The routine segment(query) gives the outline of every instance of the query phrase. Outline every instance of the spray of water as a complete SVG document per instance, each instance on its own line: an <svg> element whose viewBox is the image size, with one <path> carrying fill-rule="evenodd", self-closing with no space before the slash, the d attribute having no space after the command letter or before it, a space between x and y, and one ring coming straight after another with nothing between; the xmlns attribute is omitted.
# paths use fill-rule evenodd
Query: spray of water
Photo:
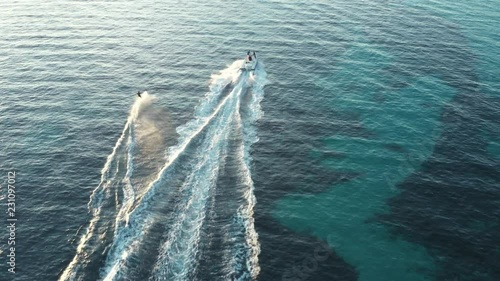
<svg viewBox="0 0 500 281"><path fill-rule="evenodd" d="M110 221L114 214L111 207L111 202L115 202L113 196L114 192L113 188L117 186L117 182L121 182L120 175L120 158L124 150L128 150L128 160L131 166L134 141L133 130L134 124L138 117L142 108L153 101L154 97L146 92L140 98L136 99L129 112L128 117L121 134L116 143L111 153L108 157L101 172L101 181L91 194L88 206L91 219L85 233L80 240L78 245L76 254L70 263L60 277L60 280L80 280L84 275L81 271L95 253L102 249L99 242L102 237L100 233L111 226ZM131 186L127 186L126 194L130 197L133 192ZM130 183L129 179L131 174L127 171L128 176L125 176L125 180ZM124 143L125 139L129 139L127 143Z"/></svg>

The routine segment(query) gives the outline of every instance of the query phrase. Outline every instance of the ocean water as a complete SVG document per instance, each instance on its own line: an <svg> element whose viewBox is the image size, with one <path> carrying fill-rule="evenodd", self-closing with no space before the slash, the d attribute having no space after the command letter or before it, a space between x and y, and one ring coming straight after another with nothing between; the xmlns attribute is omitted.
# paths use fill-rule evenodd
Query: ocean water
<svg viewBox="0 0 500 281"><path fill-rule="evenodd" d="M496 1L335 1L91 1L22 1L0 2L0 151L2 204L6 203L8 171L16 171L16 274L8 273L7 208L4 204L0 249L0 280L330 280L487 281L500 280L500 80L500 3ZM252 73L238 71L248 49L258 51L259 67ZM134 94L139 90L147 90L140 99Z"/></svg>

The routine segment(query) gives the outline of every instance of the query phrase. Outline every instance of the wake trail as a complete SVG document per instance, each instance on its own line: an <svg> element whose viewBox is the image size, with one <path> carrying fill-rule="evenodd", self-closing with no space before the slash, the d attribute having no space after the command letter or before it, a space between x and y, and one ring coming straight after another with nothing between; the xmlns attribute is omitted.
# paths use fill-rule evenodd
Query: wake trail
<svg viewBox="0 0 500 281"><path fill-rule="evenodd" d="M243 110L240 99L237 104L236 117L238 128L242 135L242 140L237 150L241 182L244 188L243 193L244 202L240 206L237 211L236 215L232 222L233 240L237 240L243 238L243 243L237 243L233 246L231 263L231 280L255 280L260 272L258 256L260 253L260 246L254 224L254 209L256 202L256 198L254 194L255 188L251 173L251 167L252 159L250 154L252 144L256 143L258 140L255 124L261 117L263 113L260 104L263 98L264 94L263 88L267 82L267 75L262 65L256 70L257 74L252 77L253 81L251 98L245 110Z"/></svg>
<svg viewBox="0 0 500 281"><path fill-rule="evenodd" d="M113 280L119 275L125 274L126 265L127 259L132 253L136 252L147 232L154 225L154 219L148 211L149 203L157 192L158 187L164 184L164 183L174 171L175 164L177 160L183 154L194 139L198 138L201 134L213 121L221 112L233 95L232 93L221 99L221 95L225 87L229 84L239 79L240 74L238 71L242 61L237 61L219 74L212 77L212 82L210 86L210 91L205 97L201 104L196 108L193 120L177 129L178 134L180 135L178 144L168 149L167 158L166 163L159 172L157 177L149 184L143 197L138 199L135 205L136 207L128 213L126 223L118 226L103 269L101 273L102 280Z"/></svg>
<svg viewBox="0 0 500 281"><path fill-rule="evenodd" d="M235 103L239 98L243 89L240 82L228 96L229 100L225 103L224 108L213 126L214 129L209 132L199 150L204 152L182 188L187 191L184 202L179 209L177 220L169 232L166 240L162 246L150 280L189 280L195 270L201 231L202 226L205 220L207 209L207 205L215 187L221 166L222 159L227 153L227 148L234 116L233 111Z"/></svg>
<svg viewBox="0 0 500 281"><path fill-rule="evenodd" d="M260 272L258 257L260 250L257 233L254 226L253 210L256 202L250 168L251 164L250 146L258 140L254 124L262 115L260 104L263 97L263 88L267 80L265 71L260 69L255 76L243 76L240 81L228 96L228 100L216 122L206 136L205 141L198 149L205 152L198 158L198 162L185 182L182 189L188 191L181 206L175 213L177 217L173 227L168 231L166 241L161 245L159 254L149 280L191 280L195 279L199 260L204 258L199 249L201 237L202 227L206 222L206 218L211 199L215 198L215 191L220 170L224 167L224 158L228 153L228 147L234 131L240 131L242 141L235 152L239 168L238 178L240 182L236 187L241 187L243 202L238 202L238 208L229 227L223 226L222 229L229 229L225 247L229 247L230 256L221 262L231 265L226 274L226 280L255 280ZM252 90L251 100L242 107L243 94L250 86ZM232 193L238 192L234 189Z"/></svg>
<svg viewBox="0 0 500 281"><path fill-rule="evenodd" d="M135 147L134 127L130 125L129 130L127 146L127 167L125 177L123 181L124 184L122 205L116 218L115 227L115 234L116 232L116 227L123 221L127 222L128 218L127 214L134 202L135 198L135 191L131 183L131 178L133 174L134 168L133 160Z"/></svg>
<svg viewBox="0 0 500 281"><path fill-rule="evenodd" d="M253 181L251 177L251 145L258 141L255 124L262 114L260 103L263 97L263 88L266 82L266 75L261 62L254 73L239 72L243 60L238 60L212 78L208 92L195 109L193 119L177 129L179 143L168 148L165 162L151 181L146 181L144 189L137 190L142 184L133 185L135 158L143 158L136 151L136 122L144 105L150 103L153 97L146 93L133 104L125 125L111 153L107 158L101 173L101 181L92 193L88 204L91 217L86 233L82 236L74 258L61 275L60 280L120 280L129 279L146 280L148 275L150 280L192 280L201 259L200 243L205 237L203 231L207 214L213 204L221 171L228 171L224 161L230 154L236 168L234 175L237 183L232 202L235 207L229 215L234 218L223 228L230 230L223 246L231 254L222 261L231 267L223 274L233 280L256 280L260 270L258 258L260 247L254 225L253 211L256 203ZM240 141L234 142L234 134L238 134ZM244 97L252 97L246 103ZM229 143L238 143L233 148ZM139 268L145 265L151 268Z"/></svg>
<svg viewBox="0 0 500 281"><path fill-rule="evenodd" d="M104 249L103 236L112 226L112 221L115 215L115 207L118 203L115 195L118 191L120 180L121 165L123 165L123 150L128 149L128 159L129 163L127 166L131 167L133 148L134 144L133 141L134 137L133 128L142 106L151 102L153 97L145 91L143 98L137 99L132 106L121 134L107 159L101 172L101 178L98 185L91 194L88 207L91 218L89 225L85 233L80 240L75 255L70 263L65 269L58 280L84 280L86 275L86 266L91 262L93 257L101 253ZM129 196L133 193L131 186L128 186L128 190L123 192ZM130 173L127 168L127 173L125 177L130 185ZM124 139L128 139L128 143L124 144Z"/></svg>

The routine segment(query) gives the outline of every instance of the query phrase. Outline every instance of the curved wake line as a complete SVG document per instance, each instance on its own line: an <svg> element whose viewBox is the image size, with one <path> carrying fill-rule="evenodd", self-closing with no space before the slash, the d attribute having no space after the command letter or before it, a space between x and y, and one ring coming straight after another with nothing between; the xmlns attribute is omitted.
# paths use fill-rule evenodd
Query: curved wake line
<svg viewBox="0 0 500 281"><path fill-rule="evenodd" d="M249 273L252 280L256 279L260 271L260 268L258 260L258 256L260 253L260 245L258 241L258 235L255 230L254 223L253 210L256 203L256 199L254 195L254 185L251 177L250 164L251 159L249 155L249 145L243 142L239 150L239 155L241 160L240 165L240 169L242 170L244 185L246 185L247 189L244 194L244 197L246 201L246 205L240 206L237 212L237 218L243 220L242 224L245 232L246 252L245 263L247 272ZM238 122L243 126L241 116L238 112L237 117ZM236 280L247 280L246 275L242 275Z"/></svg>
<svg viewBox="0 0 500 281"><path fill-rule="evenodd" d="M236 124L242 135L242 141L236 152L240 167L240 175L243 186L243 202L236 211L236 232L232 233L231 244L241 250L243 255L232 259L235 264L232 275L237 280L256 279L260 271L258 259L260 247L254 225L253 211L256 202L250 168L251 164L250 146L258 140L254 126L255 121L259 119L262 114L260 107L266 74L261 64L255 72L256 76L243 74L239 70L243 61L239 60L212 77L209 91L195 109L193 119L184 125L177 128L179 135L178 144L168 148L166 162L156 176L146 187L143 196L137 196L131 180L134 173L135 137L135 124L143 105L154 98L145 92L142 98L138 98L131 108L127 121L111 153L108 157L101 172L101 181L92 193L88 205L92 218L85 234L81 239L75 256L63 273L59 280L79 280L94 279L95 272L91 270L102 255L106 253L106 258L100 272L100 280L116 280L125 278L132 262L155 224L155 218L150 205L161 188L166 189L167 195L172 191L165 185L177 170L179 159L184 159L184 155L191 152L191 147L196 149L196 160L180 190L183 195L176 211L176 220L169 226L166 240L161 242L158 256L149 280L188 280L197 269L202 228L204 223L209 202L215 191L219 172L224 159L228 153L229 140ZM243 118L240 113L243 93L251 79L253 92L250 104L242 108L250 113ZM228 96L222 96L224 90L231 82L236 84ZM119 198L118 190L122 190L124 198ZM115 201L117 208L109 208Z"/></svg>
<svg viewBox="0 0 500 281"><path fill-rule="evenodd" d="M150 280L187 280L191 274L195 271L199 244L201 236L201 229L206 217L207 205L211 195L211 191L215 188L222 160L227 154L228 145L234 116L234 102L238 101L243 90L241 82L235 87L230 95L230 100L224 105L224 109L214 125L215 129L210 131L199 151L207 152L202 155L200 161L193 169L182 189L189 190L187 201L181 209L176 222L168 234L166 240L161 247L160 254L156 263Z"/></svg>
<svg viewBox="0 0 500 281"><path fill-rule="evenodd" d="M137 207L128 214L128 220L126 225L118 229L103 270L101 274L104 280L113 280L124 263L130 252L134 250L135 245L139 244L141 233L140 228L147 229L149 224L147 216L142 216L148 205L144 202L149 202L156 192L158 185L162 184L165 177L170 168L182 154L191 143L211 122L220 112L227 102L234 94L234 90L221 101L214 110L210 111L211 105L217 101L223 89L231 82L238 79L240 75L238 71L242 61L237 61L212 79L211 92L205 97L205 101L196 110L194 120L183 126L177 130L180 135L179 144L169 149L166 163L159 172L157 177L149 184L143 197L139 199L136 205ZM144 222L140 223L141 217Z"/></svg>
<svg viewBox="0 0 500 281"><path fill-rule="evenodd" d="M127 146L127 168L124 180L123 181L124 185L123 189L124 195L122 205L120 209L116 218L115 227L115 234L118 226L122 220L125 220L125 223L128 223L128 212L132 206L135 199L135 191L131 183L131 178L133 174L134 168L133 161L135 146L134 125L132 124L129 128L129 136Z"/></svg>
<svg viewBox="0 0 500 281"><path fill-rule="evenodd" d="M143 104L150 103L154 98L145 91L142 98L136 100L131 108L128 118L123 130L114 147L110 155L109 154L101 172L101 178L100 182L90 195L90 199L88 204L88 208L92 215L92 218L85 234L80 240L76 254L70 263L63 272L59 279L60 280L76 280L80 277L79 272L83 265L88 263L89 255L92 250L89 244L94 237L97 225L101 217L102 207L104 199L109 198L111 194L110 195L109 187L118 173L118 168L110 178L110 172L113 162L115 162L118 151L122 149L122 144L128 134L130 143L126 144L129 148L131 140L131 129L139 114L141 108Z"/></svg>
<svg viewBox="0 0 500 281"><path fill-rule="evenodd" d="M261 68L258 75L253 77L254 81L252 99L249 106L251 115L243 121L240 111L240 101L237 102L236 118L239 127L243 135L243 140L238 152L240 163L240 167L243 178L243 183L247 188L244 193L245 204L239 207L237 213L237 224L242 226L245 236L245 257L240 257L238 249L233 259L233 269L234 279L239 280L255 280L260 272L260 266L258 257L260 253L260 244L258 240L258 234L255 229L254 222L254 209L256 202L256 198L254 194L255 187L251 175L251 165L252 159L250 155L251 145L258 141L254 123L261 118L262 114L260 103L263 98L263 88L267 82L266 77L266 72ZM242 262L245 264L246 268L242 274L240 271Z"/></svg>

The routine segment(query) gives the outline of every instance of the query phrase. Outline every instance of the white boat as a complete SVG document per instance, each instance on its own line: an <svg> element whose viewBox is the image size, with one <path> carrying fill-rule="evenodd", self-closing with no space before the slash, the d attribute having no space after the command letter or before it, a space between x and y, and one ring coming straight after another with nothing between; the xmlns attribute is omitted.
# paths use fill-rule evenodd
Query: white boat
<svg viewBox="0 0 500 281"><path fill-rule="evenodd" d="M254 50L252 54L250 53L252 52L248 51L246 56L244 60L244 64L241 70L252 71L254 71L258 63L255 51Z"/></svg>

